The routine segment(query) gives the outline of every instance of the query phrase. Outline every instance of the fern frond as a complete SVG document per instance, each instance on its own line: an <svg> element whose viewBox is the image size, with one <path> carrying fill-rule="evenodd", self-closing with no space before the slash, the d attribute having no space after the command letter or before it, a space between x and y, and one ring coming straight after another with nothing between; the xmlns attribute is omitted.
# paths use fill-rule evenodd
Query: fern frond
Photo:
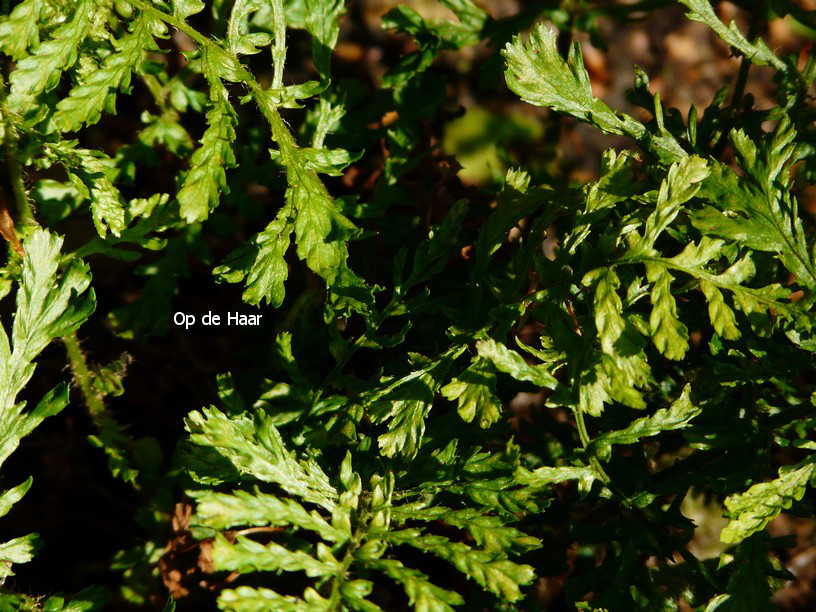
<svg viewBox="0 0 816 612"><path fill-rule="evenodd" d="M781 469L778 478L769 482L757 483L743 493L726 498L725 505L731 520L721 534L721 541L729 543L737 543L762 530L777 516L784 510L789 509L794 502L801 500L809 483L816 474L816 458L810 457L797 465Z"/></svg>
<svg viewBox="0 0 816 612"><path fill-rule="evenodd" d="M542 24L537 24L526 43L518 36L502 50L507 64L505 75L508 87L526 102L538 106L548 107L590 124L609 134L627 136L641 143L647 150L654 147L665 160L676 161L685 157L686 153L674 137L668 132L657 135L650 133L642 123L627 115L615 111L593 95L589 76L584 66L580 46L576 41L572 44L566 62L559 54L556 43L556 32Z"/></svg>
<svg viewBox="0 0 816 612"><path fill-rule="evenodd" d="M32 54L25 57L17 63L16 69L10 74L11 91L8 102L13 106L20 106L27 97L32 97L55 88L59 83L62 73L73 65L78 56L78 47L89 33L95 6L91 0L80 0L68 21L54 30L49 39L42 42Z"/></svg>
<svg viewBox="0 0 816 612"><path fill-rule="evenodd" d="M374 609L370 596L374 584L363 577L378 573L401 585L411 602L440 610L464 603L460 596L440 586L400 556L406 546L447 561L483 589L510 603L523 597L520 588L533 579L532 568L510 558L541 546L541 542L514 527L515 514L496 512L493 506L470 503L468 508L454 509L437 503L420 489L401 489L392 472L372 473L366 486L353 468L354 454L348 453L340 468L324 471L309 461L305 463L282 445L282 435L259 413L254 420L243 414L229 417L212 409L192 414L188 422L194 444L213 450L243 474L244 487L254 481L253 490L235 489L229 492L191 491L197 505L191 528L198 538L214 537L213 560L216 568L244 573L289 572L303 573L314 585L304 593L304 600L269 589L255 589L242 586L223 592L219 604L228 609L252 610L273 601L285 608L311 599L335 606ZM247 535L228 540L221 532L237 527L277 527L287 536L262 543ZM438 521L472 536L473 546L426 531ZM317 490L311 487L309 473L329 475ZM462 495L449 486L439 489L440 493ZM306 543L305 532L320 538L316 543ZM295 537L300 543L295 549L285 543ZM423 501L404 502L420 494ZM260 481L277 485L274 490ZM492 461L485 454L480 461ZM542 486L530 490L543 492Z"/></svg>
<svg viewBox="0 0 816 612"><path fill-rule="evenodd" d="M40 0L25 0L15 6L8 16L0 20L0 51L11 57L14 61L18 61L25 57L29 49L34 49L38 45L40 36L39 25L42 9Z"/></svg>
<svg viewBox="0 0 816 612"><path fill-rule="evenodd" d="M114 51L105 58L98 70L92 72L64 98L58 104L53 119L57 126L64 132L78 131L83 125L95 124L104 112L115 112L115 98L117 90L124 90L128 88L132 71L137 68L145 53L159 50L153 36L161 32L160 23L146 13L142 13L136 18L128 35L113 43Z"/></svg>
<svg viewBox="0 0 816 612"><path fill-rule="evenodd" d="M0 466L4 463L19 445L21 439L26 436L46 418L60 412L68 404L68 387L62 383L45 395L33 409L25 411L25 402L18 402L17 397L31 378L36 367L34 361L52 340L73 332L85 321L95 308L94 291L89 291L90 277L87 265L76 259L58 276L62 239L43 230L37 230L24 242L25 254L10 342L4 327L0 324ZM35 533L3 543L0 547L0 578L13 575L13 565L28 562L41 543ZM0 516L4 515L31 487L31 478L23 483L6 491L0 497Z"/></svg>

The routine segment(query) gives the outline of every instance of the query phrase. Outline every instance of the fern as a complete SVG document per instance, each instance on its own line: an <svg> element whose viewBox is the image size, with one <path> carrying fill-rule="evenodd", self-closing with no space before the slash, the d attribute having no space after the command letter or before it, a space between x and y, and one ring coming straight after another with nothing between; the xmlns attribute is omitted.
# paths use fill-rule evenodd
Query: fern
<svg viewBox="0 0 816 612"><path fill-rule="evenodd" d="M660 134L653 134L642 123L631 117L614 111L593 95L588 75L584 66L579 44L573 43L566 61L559 55L556 46L555 32L539 23L526 44L519 38L508 44L504 52L507 62L506 78L508 86L526 102L539 106L546 106L591 124L606 133L627 136L641 143L647 148L654 147L661 159L674 161L685 156L685 152L672 134L661 130Z"/></svg>
<svg viewBox="0 0 816 612"><path fill-rule="evenodd" d="M191 158L191 167L177 196L182 215L189 223L206 219L210 211L218 205L220 191L228 192L225 169L235 164L231 143L235 139L234 122L234 111L227 98L227 93L221 81L218 58L205 48L203 55L204 73L210 84L210 102L212 107L207 114L207 129L202 137L200 146Z"/></svg>
<svg viewBox="0 0 816 612"><path fill-rule="evenodd" d="M224 591L218 599L222 606L253 609L265 602L287 602L292 605L375 607L367 599L372 592L372 582L363 576L381 573L402 587L413 604L445 609L463 601L457 594L432 583L428 576L398 559L406 545L449 562L483 589L510 602L521 598L519 587L533 580L532 568L512 561L507 555L541 547L541 543L512 527L513 514L495 512L488 504L461 512L432 502L424 487L402 487L399 482L411 480L410 472L365 473L367 484L355 469L355 453L347 452L338 472L326 473L315 459L299 459L283 445L282 436L265 415L227 417L214 409L189 415L188 422L192 444L212 448L241 474L242 488L223 493L190 491L198 504L191 526L198 537L214 537L213 558L214 567L243 574L258 572L304 572L315 584L299 599L266 589L241 588ZM264 544L243 535L229 540L218 531L239 526L250 532L255 528L281 528L302 544L293 550L274 542ZM476 547L426 532L422 524L439 521L470 534L475 539ZM449 483L479 486L478 475L469 475L467 462L457 470L462 473ZM272 483L291 498L261 490L262 483ZM319 539L308 545L307 533ZM327 591L323 599L314 588ZM421 496L419 501L406 501Z"/></svg>
<svg viewBox="0 0 816 612"><path fill-rule="evenodd" d="M33 53L20 60L17 67L10 77L11 87L10 104L21 105L26 97L33 96L52 89L58 85L62 72L72 66L77 59L77 48L89 33L93 11L93 3L88 0L81 0L77 4L69 21L57 28L47 41L42 42ZM9 31L6 35L11 36L13 32Z"/></svg>
<svg viewBox="0 0 816 612"><path fill-rule="evenodd" d="M131 73L137 66L145 52L157 51L158 47L153 39L153 30L158 24L150 19L149 15L143 14L134 22L132 31L123 39L114 44L115 51L104 60L99 70L92 72L87 81L72 90L69 95L58 103L53 119L56 125L63 131L75 131L85 124L96 123L104 110L113 111L114 95L111 90L129 87Z"/></svg>
<svg viewBox="0 0 816 612"><path fill-rule="evenodd" d="M31 433L45 418L58 414L68 403L68 390L66 384L60 384L45 395L33 409L25 410L26 402L16 399L32 376L36 367L34 361L52 340L72 332L82 324L94 310L95 302L93 291L88 292L90 281L87 266L80 261L71 262L58 279L57 273L62 239L40 229L23 243L26 249L16 301L16 310L10 338L0 325L0 465L5 462L18 446L21 439ZM37 534L29 534L4 543L0 547L0 576L4 578L13 575L13 565L29 562L41 543ZM0 497L0 515L4 515L22 498L32 485L32 478L4 492ZM0 593L0 602L6 596Z"/></svg>
<svg viewBox="0 0 816 612"><path fill-rule="evenodd" d="M801 464L781 471L778 478L769 482L756 484L742 494L729 497L724 504L732 518L728 526L723 530L721 537L724 542L734 543L739 542L755 533L764 529L770 521L782 511L790 508L792 503L801 499L809 482L814 474L813 459L807 459Z"/></svg>
<svg viewBox="0 0 816 612"><path fill-rule="evenodd" d="M16 60L24 58L29 48L34 47L39 43L39 31L38 24L42 8L36 0L28 0L17 4L9 15L0 21L0 44L2 44L2 52Z"/></svg>
<svg viewBox="0 0 816 612"><path fill-rule="evenodd" d="M75 141L64 141L47 146L48 156L62 165L68 174L71 184L78 193L89 201L94 224L99 235L105 238L108 228L117 238L125 228L125 212L121 194L113 182L117 173L112 160L100 151L78 148Z"/></svg>
<svg viewBox="0 0 816 612"><path fill-rule="evenodd" d="M6 486L0 505L11 539L0 546L0 583L0 609L89 611L105 604L105 589L75 585L77 577L118 584L110 605L231 610L539 609L552 604L586 610L689 609L770 610L773 594L788 581L789 539L768 537L784 512L813 520L814 450L814 239L807 203L816 164L811 92L816 64L805 52L783 58L758 36L769 13L757 6L748 35L705 0L682 0L689 18L703 24L742 59L730 98L725 87L704 111L678 112L653 93L647 73L636 69L628 100L644 111L621 113L594 90L576 32L603 50L604 21L632 22L662 10L663 3L543 3L504 17L489 3L441 0L439 10L400 3L370 33L367 9L337 1L20 1L0 15L0 131L5 167L0 196L0 233L9 246L0 273L0 465L41 422L77 400L64 436L83 435L91 448L70 461L95 461L129 493L107 495L128 506L110 537L123 548L112 560L98 559L90 533L69 551L78 569L63 578L71 592L40 598L36 565L19 572L42 545L36 533L15 538L15 521L41 480L36 464ZM567 117L633 147L605 150L596 176L585 180L558 151L573 124ZM744 88L754 64L773 76L775 103L757 104ZM811 13L786 0L773 3L775 14L813 26ZM463 183L457 172L486 150L485 180ZM103 311L96 315L91 268ZM80 498L69 507L95 516ZM723 518L719 538L703 535ZM46 347L61 340L66 359Z"/></svg>
<svg viewBox="0 0 816 612"><path fill-rule="evenodd" d="M712 204L696 212L692 220L697 227L707 234L737 241L755 250L775 253L787 269L805 286L811 286L816 280L816 272L806 244L802 224L798 214L796 201L790 193L787 176L795 148L796 131L788 119L783 118L772 133L767 135L761 143L754 143L739 129L730 134L742 169L746 174L746 180L738 181L733 171L721 165L716 166L717 178L710 182L703 197Z"/></svg>
<svg viewBox="0 0 816 612"><path fill-rule="evenodd" d="M787 71L787 67L767 46L761 39L755 42L748 41L733 21L727 27L717 17L710 3L706 0L680 0L689 9L688 18L702 22L708 26L723 40L741 53L753 63L761 65L771 65L782 72Z"/></svg>

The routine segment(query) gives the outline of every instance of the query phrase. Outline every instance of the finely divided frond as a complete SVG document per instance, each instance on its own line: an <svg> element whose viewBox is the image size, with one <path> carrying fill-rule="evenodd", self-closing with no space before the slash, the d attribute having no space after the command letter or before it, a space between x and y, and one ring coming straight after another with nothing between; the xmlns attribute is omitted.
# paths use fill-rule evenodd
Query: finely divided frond
<svg viewBox="0 0 816 612"><path fill-rule="evenodd" d="M93 291L88 291L90 280L87 265L76 259L58 276L62 239L38 228L24 243L25 254L10 342L4 327L0 324L0 466L18 446L21 439L27 435L46 418L59 412L68 404L68 388L63 383L48 392L33 409L25 411L25 402L18 402L17 397L34 373L36 358L52 340L74 332L94 310L95 302ZM35 533L0 544L0 579L13 575L13 564L28 562L40 544ZM32 484L31 479L5 492L0 497L0 516L5 515L14 503L23 497Z"/></svg>
<svg viewBox="0 0 816 612"><path fill-rule="evenodd" d="M524 101L534 105L547 107L593 125L606 133L627 136L643 144L646 149L654 148L662 159L676 161L686 156L685 151L671 134L666 132L656 135L650 133L642 123L623 113L616 112L593 94L589 76L584 66L580 46L576 41L571 44L567 61L558 52L556 41L556 31L540 23L533 29L526 44L519 35L502 50L507 66L505 77L508 87Z"/></svg>
<svg viewBox="0 0 816 612"><path fill-rule="evenodd" d="M722 164L713 164L711 177L705 181L700 195L711 204L692 214L693 224L703 233L735 241L755 250L775 253L786 268L797 277L797 281L808 288L816 285L816 268L806 241L796 201L790 192L788 169L794 160L796 131L789 119L785 116L772 132L756 144L741 130L732 131L731 136L744 177L740 177L730 168Z"/></svg>
<svg viewBox="0 0 816 612"><path fill-rule="evenodd" d="M64 132L78 131L83 125L95 124L100 118L103 111L114 112L116 90L125 89L129 86L132 71L136 69L146 53L152 51L159 51L154 39L154 32L160 24L148 13L142 13L135 20L129 34L113 43L115 51L107 56L98 69L90 72L80 84L71 90L68 96L59 101L53 119L57 126Z"/></svg>
<svg viewBox="0 0 816 612"><path fill-rule="evenodd" d="M725 505L731 520L721 534L721 541L729 543L737 543L762 530L781 512L790 508L792 504L802 498L809 483L816 474L816 457L810 457L797 465L781 469L778 478L769 482L757 483L743 493L726 498Z"/></svg>
<svg viewBox="0 0 816 612"><path fill-rule="evenodd" d="M758 39L753 43L747 40L733 21L727 26L719 19L708 0L681 0L679 1L690 9L687 15L690 19L704 23L716 33L719 37L746 57L753 63L760 65L770 65L782 72L787 72L788 66L769 49L762 39Z"/></svg>
<svg viewBox="0 0 816 612"><path fill-rule="evenodd" d="M79 0L70 20L60 26L52 33L50 38L39 45L35 51L18 62L16 68L10 75L11 91L9 102L14 106L20 106L27 97L34 96L54 88L58 85L63 71L71 67L77 59L79 46L88 34L95 5L91 0Z"/></svg>
<svg viewBox="0 0 816 612"><path fill-rule="evenodd" d="M214 409L191 414L188 423L194 444L207 447L237 466L253 490L235 489L229 492L189 491L197 503L191 530L199 538L214 537L212 555L215 568L240 573L299 572L313 583L301 599L273 591L242 586L222 592L219 602L224 608L258 609L267 604L287 608L305 605L306 599L319 606L375 609L370 597L374 583L361 577L379 573L400 585L415 605L443 611L463 603L462 597L438 585L424 573L400 557L407 546L450 562L456 569L485 590L508 602L522 598L520 587L533 579L532 567L514 562L511 557L540 547L542 543L511 524L518 520L514 513L497 512L492 504L455 508L433 503L433 496L420 489L400 489L392 473L372 474L366 486L352 467L353 457L350 452L340 467L323 472L315 463L302 474L305 463L282 445L282 437L272 425L257 426L247 415L227 416ZM472 537L473 545L426 531L439 521ZM309 482L309 474L333 474L322 485L332 503L328 506L310 485L296 485L295 478ZM264 527L283 535L261 542L249 534ZM227 537L226 531L243 528L247 536ZM446 486L446 494L462 495L456 487ZM532 486L529 494L541 495L543 488ZM482 455L480 461L490 464L490 455ZM259 413L255 420L266 421ZM481 478L475 473L473 484ZM298 546L290 546L296 537Z"/></svg>
<svg viewBox="0 0 816 612"><path fill-rule="evenodd" d="M29 48L35 48L39 41L39 23L42 9L41 0L25 0L15 6L8 16L0 20L0 51L10 56L13 60L18 61L25 57Z"/></svg>

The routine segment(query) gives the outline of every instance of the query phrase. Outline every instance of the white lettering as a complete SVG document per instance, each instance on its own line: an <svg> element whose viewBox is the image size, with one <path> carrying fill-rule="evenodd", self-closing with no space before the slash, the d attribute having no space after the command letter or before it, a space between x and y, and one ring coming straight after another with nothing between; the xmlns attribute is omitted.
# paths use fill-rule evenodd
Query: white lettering
<svg viewBox="0 0 816 612"><path fill-rule="evenodd" d="M182 312L175 312L173 319L175 325L179 326L184 325L187 329L194 324L196 319L194 315L188 315Z"/></svg>
<svg viewBox="0 0 816 612"><path fill-rule="evenodd" d="M212 325L216 326L220 325L220 315L215 315L209 310L208 313L202 317L202 323L205 325Z"/></svg>
<svg viewBox="0 0 816 612"><path fill-rule="evenodd" d="M228 318L228 325L247 326L258 326L263 315L259 314L245 315L247 314L241 314L237 312L229 312L227 316Z"/></svg>

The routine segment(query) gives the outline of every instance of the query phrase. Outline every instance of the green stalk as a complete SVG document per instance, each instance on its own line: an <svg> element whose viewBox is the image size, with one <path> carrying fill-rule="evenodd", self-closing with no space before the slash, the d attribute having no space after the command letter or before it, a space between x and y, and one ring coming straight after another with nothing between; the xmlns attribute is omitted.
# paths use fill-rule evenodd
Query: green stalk
<svg viewBox="0 0 816 612"><path fill-rule="evenodd" d="M279 89L283 87L283 75L286 56L286 42L285 38L286 30L282 0L272 0L273 22L274 46L272 50L273 66L274 71L273 76L272 89Z"/></svg>
<svg viewBox="0 0 816 612"><path fill-rule="evenodd" d="M613 495L617 497L626 508L632 509L631 499L613 483L611 478L605 470L601 463L595 455L588 452L591 441L586 425L584 412L580 405L580 399L573 409L580 443L582 447L587 453L590 465L596 473L599 479ZM582 362L593 340L586 344L578 362ZM574 384L577 390L580 386L580 367Z"/></svg>
<svg viewBox="0 0 816 612"><path fill-rule="evenodd" d="M729 107L726 112L725 126L718 140L712 150L712 157L719 159L724 151L730 132L736 125L736 118L744 99L744 94L751 63L747 56L743 56L740 65ZM749 29L746 37L750 42L756 38L761 18L762 2L754 0L750 16Z"/></svg>
<svg viewBox="0 0 816 612"><path fill-rule="evenodd" d="M22 166L16 153L16 148L17 139L11 127L7 125L10 135L6 143L6 156L9 169L9 173L16 204L18 209L20 225L24 227L37 225L30 202L27 195L23 175Z"/></svg>
<svg viewBox="0 0 816 612"><path fill-rule="evenodd" d="M93 380L93 375L88 366L85 355L82 350L76 332L62 338L67 353L74 379L81 392L86 405L93 420L106 416L107 412L102 393L94 389Z"/></svg>
<svg viewBox="0 0 816 612"><path fill-rule="evenodd" d="M10 119L10 114L5 104L6 100L5 84L0 76L0 103L5 131L5 140L4 144L10 179L19 216L18 222L22 226L37 225L26 191L23 174L22 165L17 154L18 137L15 125Z"/></svg>
<svg viewBox="0 0 816 612"><path fill-rule="evenodd" d="M129 482L137 492L142 487L136 479L139 472L131 466L131 455L128 445L130 441L123 429L108 412L104 399L104 393L94 387L94 374L90 369L75 332L62 338L68 357L74 380L79 388L89 414L98 434L99 444L108 458L112 474L125 482Z"/></svg>

